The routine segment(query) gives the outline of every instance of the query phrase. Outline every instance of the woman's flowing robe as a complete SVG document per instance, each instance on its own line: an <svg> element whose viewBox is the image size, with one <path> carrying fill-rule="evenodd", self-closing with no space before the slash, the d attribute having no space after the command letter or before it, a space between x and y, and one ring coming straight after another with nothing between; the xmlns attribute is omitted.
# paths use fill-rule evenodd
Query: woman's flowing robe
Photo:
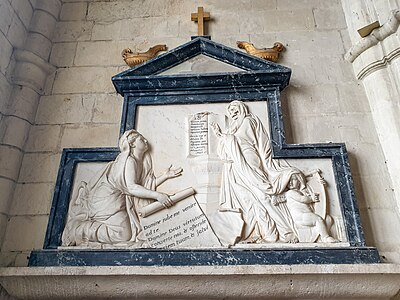
<svg viewBox="0 0 400 300"><path fill-rule="evenodd" d="M151 190L155 190L155 179L152 168L151 158L149 154L145 154L143 161L139 162L127 153L121 153L115 160L111 162L88 183L82 182L79 188L78 194L72 201L69 212L67 222L62 239L62 246L68 246L79 245L86 242L96 242L104 244L112 244L132 242L142 243L145 240L139 236L142 230L137 212L140 208L147 205L153 201L153 200L139 198L132 195L132 189L135 184L140 185ZM133 182L129 182L127 178L134 178ZM127 176L129 171L130 176Z"/></svg>

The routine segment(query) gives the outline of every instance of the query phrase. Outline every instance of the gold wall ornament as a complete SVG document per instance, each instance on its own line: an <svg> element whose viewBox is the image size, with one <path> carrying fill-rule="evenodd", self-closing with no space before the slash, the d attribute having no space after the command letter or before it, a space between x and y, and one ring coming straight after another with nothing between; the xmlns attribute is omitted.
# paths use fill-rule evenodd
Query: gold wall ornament
<svg viewBox="0 0 400 300"><path fill-rule="evenodd" d="M277 62L279 58L279 54L283 51L285 50L285 48L283 44L279 42L275 42L272 48L267 48L257 49L252 43L241 41L237 41L237 45L240 49L244 49L248 54L253 55L260 58L268 60L273 62Z"/></svg>
<svg viewBox="0 0 400 300"><path fill-rule="evenodd" d="M158 52L167 50L167 46L165 45L158 45L151 47L148 51L144 52L136 52L134 53L130 48L126 48L123 50L121 54L125 62L129 67L133 67L139 64L141 64L153 58L157 55Z"/></svg>

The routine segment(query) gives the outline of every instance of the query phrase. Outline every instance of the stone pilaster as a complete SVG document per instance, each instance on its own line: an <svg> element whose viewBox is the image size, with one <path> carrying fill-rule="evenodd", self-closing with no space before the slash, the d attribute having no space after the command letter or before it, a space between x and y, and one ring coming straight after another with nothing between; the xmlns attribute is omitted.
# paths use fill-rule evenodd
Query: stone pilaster
<svg viewBox="0 0 400 300"><path fill-rule="evenodd" d="M400 162L399 158L400 140L400 77L399 73L400 65L400 40L399 36L400 14L400 9L393 9L388 1L384 6L361 0L353 1L347 0L342 1L351 39L353 44L344 57L352 64L357 78L363 82L380 143L385 156L387 168L391 178L391 186L400 209ZM364 38L359 37L356 30L378 20L382 23L380 27L372 31L370 35ZM387 17L384 21L382 16Z"/></svg>
<svg viewBox="0 0 400 300"><path fill-rule="evenodd" d="M7 214L10 206L16 181L17 182L24 152L24 148L31 126L34 122L40 96L43 91L47 76L55 71L55 67L48 62L52 45L53 34L61 7L61 2L58 0L37 0L35 3L35 9L29 27L29 32L25 40L21 49L14 49L15 65L12 78L14 86L3 118L0 127L0 170L5 174L0 174L0 184L1 188L0 201L0 206L3 214ZM5 230L5 226L0 226L0 246L2 243L2 237Z"/></svg>

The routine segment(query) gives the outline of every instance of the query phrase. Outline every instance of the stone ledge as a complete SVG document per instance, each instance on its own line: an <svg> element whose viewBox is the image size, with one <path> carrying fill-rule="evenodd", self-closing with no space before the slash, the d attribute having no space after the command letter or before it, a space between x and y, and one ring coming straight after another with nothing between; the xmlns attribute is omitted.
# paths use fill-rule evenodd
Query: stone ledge
<svg viewBox="0 0 400 300"><path fill-rule="evenodd" d="M0 268L0 283L10 296L22 299L64 299L70 297L76 299L116 298L161 299L171 298L176 299L214 299L218 298L231 299L255 299L282 298L313 299L329 298L398 299L400 286L400 265L388 264L370 264L366 265L289 265L279 266L275 265L263 266L259 265L247 266L198 266L194 267L186 266L143 267L139 266L129 267L122 266L114 267L62 267Z"/></svg>

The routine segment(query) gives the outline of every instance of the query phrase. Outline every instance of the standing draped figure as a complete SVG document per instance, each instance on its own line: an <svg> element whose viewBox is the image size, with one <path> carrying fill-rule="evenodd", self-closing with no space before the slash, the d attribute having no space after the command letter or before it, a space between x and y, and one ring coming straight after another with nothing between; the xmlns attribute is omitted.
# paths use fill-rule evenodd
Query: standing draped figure
<svg viewBox="0 0 400 300"><path fill-rule="evenodd" d="M297 233L292 219L285 202L278 199L285 190L292 174L298 170L289 166L284 160L273 159L269 135L258 117L250 113L246 105L240 101L234 101L229 104L227 111L230 123L226 133L222 133L218 124L213 124L213 130L219 138L218 154L224 162L220 199L220 208L227 210L240 210L244 223L241 242L297 242Z"/></svg>

